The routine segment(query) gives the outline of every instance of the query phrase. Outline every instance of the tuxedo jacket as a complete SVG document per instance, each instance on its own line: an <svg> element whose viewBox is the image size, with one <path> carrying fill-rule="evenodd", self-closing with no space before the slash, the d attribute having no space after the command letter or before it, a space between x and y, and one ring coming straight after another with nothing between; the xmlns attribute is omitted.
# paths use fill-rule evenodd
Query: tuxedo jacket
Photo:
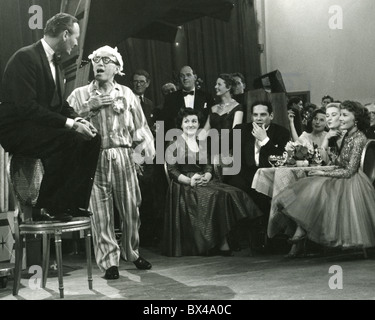
<svg viewBox="0 0 375 320"><path fill-rule="evenodd" d="M9 142L12 137L17 135L17 131L22 129L24 123L31 122L43 126L59 128L64 128L67 118L74 118L78 116L65 100L62 99L64 92L59 96L56 87L45 51L40 40L29 46L21 48L11 57L6 66L3 78L0 111L0 142L5 139ZM60 82L64 87L63 72L59 66Z"/></svg>
<svg viewBox="0 0 375 320"><path fill-rule="evenodd" d="M166 96L164 106L162 113L162 120L164 120L165 132L172 128L176 128L175 122L178 112L182 109L186 108L185 103L183 92L182 90L178 90L173 92ZM212 96L208 93L202 91L198 89L195 89L194 108L202 113L203 119L202 123L200 123L201 128L204 126L211 108L214 104L214 100Z"/></svg>
<svg viewBox="0 0 375 320"><path fill-rule="evenodd" d="M285 150L285 146L290 139L290 135L289 131L285 128L279 125L271 123L267 131L267 135L269 138L269 140L266 145L265 145L260 148L259 161L259 165L257 168L255 161L255 138L252 134L253 127L251 122L237 125L234 129L241 129L241 171L243 172L249 169L255 172L258 168L269 167L271 166L268 161L268 155L282 155Z"/></svg>

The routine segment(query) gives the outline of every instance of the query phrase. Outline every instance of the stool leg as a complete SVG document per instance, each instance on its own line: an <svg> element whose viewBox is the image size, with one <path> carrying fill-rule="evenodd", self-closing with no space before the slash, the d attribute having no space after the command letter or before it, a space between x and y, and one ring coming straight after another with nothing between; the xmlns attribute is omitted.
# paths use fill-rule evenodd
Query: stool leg
<svg viewBox="0 0 375 320"><path fill-rule="evenodd" d="M43 273L42 288L45 288L47 279L48 277L49 266L50 248L50 241L51 237L50 234L43 234L43 255L42 267Z"/></svg>
<svg viewBox="0 0 375 320"><path fill-rule="evenodd" d="M93 283L92 274L92 268L91 249L91 231L90 229L86 229L85 232L86 249L87 265L88 281L89 289L92 290L93 288L92 281Z"/></svg>
<svg viewBox="0 0 375 320"><path fill-rule="evenodd" d="M13 291L13 295L18 295L19 287L20 287L20 283L22 268L23 248L23 243L24 239L23 235L19 234L20 233L16 232L15 251L15 271L14 276Z"/></svg>
<svg viewBox="0 0 375 320"><path fill-rule="evenodd" d="M62 234L61 230L55 230L55 241L56 255L58 274L59 288L60 294L60 298L64 298L64 293L63 278L63 274L62 255L61 234Z"/></svg>

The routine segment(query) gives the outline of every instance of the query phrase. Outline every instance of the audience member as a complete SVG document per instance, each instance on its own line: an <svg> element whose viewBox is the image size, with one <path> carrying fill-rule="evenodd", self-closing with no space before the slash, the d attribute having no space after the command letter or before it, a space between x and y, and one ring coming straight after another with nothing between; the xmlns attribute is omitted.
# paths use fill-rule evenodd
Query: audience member
<svg viewBox="0 0 375 320"><path fill-rule="evenodd" d="M322 108L325 113L326 106L330 103L334 102L334 100L331 96L327 95L326 95L322 97L321 104L321 110Z"/></svg>
<svg viewBox="0 0 375 320"><path fill-rule="evenodd" d="M149 87L150 83L150 76L148 72L142 69L138 69L133 73L132 78L133 90L134 94L138 97L144 114L146 118L149 128L153 131L155 121L154 116L154 111L155 107L153 102L145 96L145 90Z"/></svg>
<svg viewBox="0 0 375 320"><path fill-rule="evenodd" d="M151 245L153 244L155 229L156 231L155 225L157 213L157 200L156 195L155 166L154 162L149 164L144 164L138 168L138 181L141 192L142 202L139 209L140 213L141 224L139 232L141 242L145 245ZM159 116L153 102L145 96L145 92L149 86L151 81L149 73L142 69L138 69L132 74L133 90L134 94L138 97L149 127L154 136L156 135L156 131L155 122Z"/></svg>
<svg viewBox="0 0 375 320"><path fill-rule="evenodd" d="M364 132L369 126L369 117L368 112L360 103L352 101L345 101L341 104L340 129L346 132L340 154L335 163L339 168L328 171L318 170L312 170L307 174L310 176L297 181L282 191L273 199L275 211L271 213L268 232L270 237L282 232L287 232L291 236L290 243L300 244L307 238L324 246L349 248L354 247L366 248L375 246L375 194L372 183L363 171L359 169L362 152L367 140ZM286 218L290 219L298 225L293 235L293 228L287 228ZM294 257L300 252L296 249Z"/></svg>
<svg viewBox="0 0 375 320"><path fill-rule="evenodd" d="M242 73L236 72L237 73L232 73L232 76L235 82L235 84L233 88L233 97L239 104L243 106L243 122L246 123L247 121L247 107L245 99L245 95L246 83L244 75Z"/></svg>
<svg viewBox="0 0 375 320"><path fill-rule="evenodd" d="M90 121L103 137L99 161L96 173L90 204L93 214L92 220L93 240L96 260L100 270L105 271L105 279L119 279L118 269L120 256L127 261L132 261L138 269L151 269L151 264L139 255L139 233L140 220L138 208L141 202L141 196L135 167L134 158L137 154L136 150L142 147L146 159L152 159L155 153L153 137L141 108L140 102L129 87L118 84L114 79L116 74L123 75L123 60L118 50L105 45L94 51L89 57L92 62L95 79L88 85L75 89L69 97L68 100L78 113ZM121 245L119 247L114 230L114 204L118 210L121 219L122 227Z"/></svg>
<svg viewBox="0 0 375 320"><path fill-rule="evenodd" d="M303 109L303 102L301 98L299 97L293 97L288 100L287 108L288 112L288 114L293 113L294 126L298 136L302 135L302 122L301 113Z"/></svg>
<svg viewBox="0 0 375 320"><path fill-rule="evenodd" d="M366 136L370 139L375 139L375 103L370 103L365 105L366 109L369 111L370 117L370 126L368 130L366 132Z"/></svg>
<svg viewBox="0 0 375 320"><path fill-rule="evenodd" d="M162 89L162 93L164 97L173 92L177 91L177 89L174 83L169 82L167 83L166 83L162 86L161 91Z"/></svg>
<svg viewBox="0 0 375 320"><path fill-rule="evenodd" d="M340 129L341 124L340 121L340 103L331 103L326 106L326 117L327 125L329 129L328 133L326 134L322 144L322 148L327 151L326 152L329 157L331 162L334 163L339 154L341 147L342 142L345 131Z"/></svg>
<svg viewBox="0 0 375 320"><path fill-rule="evenodd" d="M234 126L242 123L243 117L243 106L236 101L232 98L232 94L235 84L234 80L231 75L227 74L220 74L216 82L215 88L217 96L220 102L212 106L210 115L208 117L204 128L206 132L211 129L216 129L218 132L220 137L219 141L215 141L215 139L212 139L211 142L219 145L219 152L221 152L221 135L225 133L221 130L227 129L232 130ZM229 152L229 144L227 147ZM229 130L228 135L229 137Z"/></svg>
<svg viewBox="0 0 375 320"><path fill-rule="evenodd" d="M78 39L80 32L78 20L74 17L63 12L54 16L47 21L42 39L31 45L20 49L11 57L5 68L0 109L0 142L4 149L12 154L41 159L44 167L44 173L36 205L37 210L33 210L33 220L37 221L54 220L69 221L74 216L90 216L87 210L100 147L100 136L95 128L87 121L78 117L78 115L64 99L64 86L63 71L58 63L57 58L64 54L70 54L73 48L78 45Z"/></svg>
<svg viewBox="0 0 375 320"><path fill-rule="evenodd" d="M326 114L322 109L318 109L313 112L311 116L312 122L312 131L309 133L305 131L298 137L296 130L294 126L294 114L293 110L288 113L290 128L293 140L293 141L306 142L311 144L316 144L320 148L327 133L325 130L326 126Z"/></svg>
<svg viewBox="0 0 375 320"><path fill-rule="evenodd" d="M241 129L241 155L233 154L233 157L241 157L241 169L239 174L225 177L225 182L233 186L240 188L250 195L264 214L268 216L270 205L270 198L257 192L251 188L254 175L259 168L271 167L268 161L269 155L281 155L283 154L290 135L289 131L285 128L272 122L274 115L271 103L267 102L256 102L251 106L252 118L252 123L248 123L237 125L234 129Z"/></svg>
<svg viewBox="0 0 375 320"><path fill-rule="evenodd" d="M258 217L262 214L248 195L241 190L217 181L213 177L213 168L210 163L209 154L197 141L197 133L202 117L199 111L187 107L179 112L177 121L178 127L182 128L183 133L167 148L166 158L169 175L171 179L169 190L167 194L167 200L165 216L165 233L163 249L163 253L169 256L218 254L226 256L232 255L227 239L228 233L238 222L246 218L250 219Z"/></svg>
<svg viewBox="0 0 375 320"><path fill-rule="evenodd" d="M166 96L163 111L164 128L165 132L172 128L176 128L175 120L180 109L191 108L198 110L203 114L204 120L201 124L202 128L207 119L210 109L214 104L214 100L210 94L206 93L201 90L196 88L196 84L197 76L190 66L185 66L180 69L179 78L182 89L173 92Z"/></svg>

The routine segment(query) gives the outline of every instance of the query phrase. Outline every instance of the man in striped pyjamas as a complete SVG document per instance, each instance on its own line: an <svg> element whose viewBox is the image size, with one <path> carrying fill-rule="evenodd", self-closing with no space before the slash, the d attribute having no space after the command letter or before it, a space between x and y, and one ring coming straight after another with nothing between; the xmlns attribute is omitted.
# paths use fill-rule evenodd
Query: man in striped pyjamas
<svg viewBox="0 0 375 320"><path fill-rule="evenodd" d="M105 272L105 279L119 279L118 269L120 257L135 264L137 268L145 270L152 268L151 264L139 255L139 229L140 225L139 208L141 201L141 197L134 160L135 150L142 149L142 154L137 154L152 162L155 152L153 136L150 130L138 99L128 87L118 84L114 79L116 74L123 75L123 60L116 48L105 46L93 52L88 58L92 61L95 79L88 85L75 89L67 100L79 115L92 123L102 136L102 144L90 202L90 208L93 213L92 221L93 239L97 264L101 270ZM120 215L122 230L121 246L118 245L115 234L114 204Z"/></svg>

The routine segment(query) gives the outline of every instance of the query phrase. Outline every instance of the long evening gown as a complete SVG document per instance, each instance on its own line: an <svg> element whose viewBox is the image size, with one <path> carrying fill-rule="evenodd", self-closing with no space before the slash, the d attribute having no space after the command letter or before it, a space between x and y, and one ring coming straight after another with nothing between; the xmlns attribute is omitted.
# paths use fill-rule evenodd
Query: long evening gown
<svg viewBox="0 0 375 320"><path fill-rule="evenodd" d="M368 177L359 169L362 152L367 139L363 132L357 131L353 136L344 139L341 151L336 163L340 168L325 172L323 176L315 176L304 178L295 182L280 193L273 200L276 209L275 215L271 215L268 228L268 233L270 237L285 231L286 224L280 222L285 221L285 216L290 218L307 231L307 237L314 242L331 247L359 247L363 248L375 246L375 191Z"/></svg>
<svg viewBox="0 0 375 320"><path fill-rule="evenodd" d="M259 217L262 213L247 194L239 189L220 182L213 178L206 186L192 186L178 183L178 176L181 174L191 177L196 173L213 172L213 167L209 164L199 164L196 159L205 154L201 147L198 153L190 150L184 139L178 139L171 145L175 148L173 155L182 155L175 164L168 164L168 170L171 181L167 194L165 213L164 236L162 252L168 256L205 255L212 249L219 245L232 228L241 220L246 218L251 219Z"/></svg>

